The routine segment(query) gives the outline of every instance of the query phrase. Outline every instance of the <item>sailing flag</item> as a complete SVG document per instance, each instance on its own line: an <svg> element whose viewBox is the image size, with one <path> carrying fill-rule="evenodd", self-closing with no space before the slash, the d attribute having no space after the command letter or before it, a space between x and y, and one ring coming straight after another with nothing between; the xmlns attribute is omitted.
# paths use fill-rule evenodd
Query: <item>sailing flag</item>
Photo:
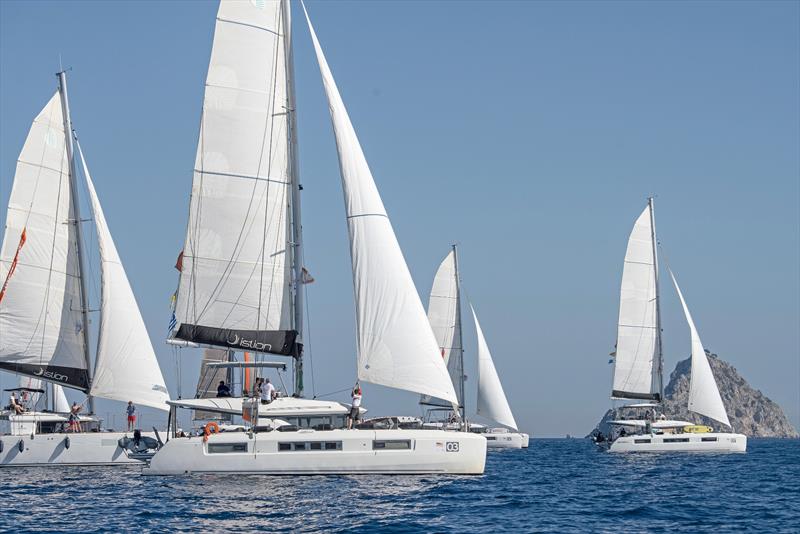
<svg viewBox="0 0 800 534"><path fill-rule="evenodd" d="M302 284L310 284L314 282L315 280L310 274L308 270L304 267L302 269L302 276L301 280Z"/></svg>
<svg viewBox="0 0 800 534"><path fill-rule="evenodd" d="M182 249L178 256L176 261L175 268L177 270L182 273L183 265L183 257L184 253Z"/></svg>
<svg viewBox="0 0 800 534"><path fill-rule="evenodd" d="M1 303L5 295L8 284L16 268L18 261L20 252L26 241L26 227L24 227L22 231L19 243L8 273L0 291L0 301Z"/></svg>

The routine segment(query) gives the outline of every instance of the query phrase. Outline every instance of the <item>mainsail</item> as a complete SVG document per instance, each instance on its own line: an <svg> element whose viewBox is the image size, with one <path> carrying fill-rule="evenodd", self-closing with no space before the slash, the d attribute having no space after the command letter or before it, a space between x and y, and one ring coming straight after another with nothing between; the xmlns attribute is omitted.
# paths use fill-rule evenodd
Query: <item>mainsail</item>
<svg viewBox="0 0 800 534"><path fill-rule="evenodd" d="M620 302L612 397L616 398L660 400L659 336L657 266L655 251L655 232L653 224L652 203L650 202L637 220L629 237L624 263L620 297Z"/></svg>
<svg viewBox="0 0 800 534"><path fill-rule="evenodd" d="M356 308L358 376L361 380L440 398L457 404L458 400L434 336L359 142L306 11L307 19L328 100L337 146L351 252Z"/></svg>
<svg viewBox="0 0 800 534"><path fill-rule="evenodd" d="M671 278L679 298L690 330L691 340L691 375L688 406L689 410L716 420L730 427L730 423L703 346L687 305L673 273L669 270Z"/></svg>
<svg viewBox="0 0 800 534"><path fill-rule="evenodd" d="M474 308L471 306L478 342L478 380L477 413L512 429L516 431L517 426L492 359L487 343L485 339L476 314Z"/></svg>
<svg viewBox="0 0 800 534"><path fill-rule="evenodd" d="M441 355L454 385L460 405L464 406L463 375L463 353L461 329L461 315L459 283L457 267L456 251L454 247L442 261L435 275L429 298L428 309L428 319L439 347ZM452 408L452 403L433 397L423 395L420 400L421 404L446 408Z"/></svg>
<svg viewBox="0 0 800 534"><path fill-rule="evenodd" d="M277 0L240 1L222 0L217 14L212 52L207 77L191 197L190 210L176 308L177 326L173 336L181 340L230 349L293 355L299 351L296 342L297 332L292 325L291 220L292 185L290 136L292 127L288 79L290 52L287 47L288 2Z"/></svg>
<svg viewBox="0 0 800 534"><path fill-rule="evenodd" d="M90 395L124 402L128 401L163 410L169 409L166 403L169 397L165 382L132 289L112 238L80 145L76 144L88 190L97 231L101 266L101 290L100 321L95 369Z"/></svg>
<svg viewBox="0 0 800 534"><path fill-rule="evenodd" d="M34 120L18 160L12 191L10 197L3 244L0 253L0 283L4 287L0 303L0 369L37 377L69 387L88 391L89 377L84 349L86 332L83 325L76 229L64 124L64 114L59 93L56 93Z"/></svg>

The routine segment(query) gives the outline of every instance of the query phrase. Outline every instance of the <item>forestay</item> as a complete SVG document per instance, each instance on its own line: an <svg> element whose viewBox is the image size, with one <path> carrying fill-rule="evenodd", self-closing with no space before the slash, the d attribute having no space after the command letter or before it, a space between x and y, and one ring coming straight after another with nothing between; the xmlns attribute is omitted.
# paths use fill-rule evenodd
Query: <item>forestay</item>
<svg viewBox="0 0 800 534"><path fill-rule="evenodd" d="M487 343L485 339L476 314L474 308L470 306L474 321L478 343L478 376L477 413L512 429L516 431L517 426L492 359Z"/></svg>
<svg viewBox="0 0 800 534"><path fill-rule="evenodd" d="M690 330L691 342L691 375L688 408L691 411L711 418L730 427L730 423L703 346L687 305L673 273L669 270L671 278L681 303Z"/></svg>
<svg viewBox="0 0 800 534"><path fill-rule="evenodd" d="M288 19L288 3L277 0L240 1L222 0L218 12L205 92L176 310L177 327L173 337L188 341L231 349L295 355L296 332L291 325L290 197L288 96L287 91L287 54L284 28Z"/></svg>
<svg viewBox="0 0 800 534"><path fill-rule="evenodd" d="M657 274L651 208L649 204L637 219L629 238L624 263L620 297L620 302L612 396L616 398L649 399L658 400L660 387L655 376L658 372L657 361L658 324L657 309Z"/></svg>
<svg viewBox="0 0 800 534"><path fill-rule="evenodd" d="M358 376L361 380L440 398L455 403L459 402L434 336L364 155L309 18L306 14L327 97L337 145L351 251L356 311L358 363Z"/></svg>
<svg viewBox="0 0 800 534"><path fill-rule="evenodd" d="M80 286L75 227L69 179L69 166L65 146L64 117L59 93L55 93L33 123L18 160L13 186L10 197L0 261L0 368L22 374L36 376L69 387L86 391L89 386L89 377L83 349L85 332L81 311Z"/></svg>
<svg viewBox="0 0 800 534"><path fill-rule="evenodd" d="M442 358L447 367L451 380L455 387L459 403L463 405L463 387L459 387L463 380L463 365L461 339L461 328L460 297L455 250L451 250L441 263L436 273L431 290L428 305L428 319L439 347ZM421 396L420 404L452 408L452 404L441 399L428 396Z"/></svg>
<svg viewBox="0 0 800 534"><path fill-rule="evenodd" d="M112 238L80 145L76 143L86 181L98 237L101 271L101 287L100 320L95 369L90 395L124 402L131 401L137 404L164 410L169 409L166 403L169 397L165 382L132 289Z"/></svg>

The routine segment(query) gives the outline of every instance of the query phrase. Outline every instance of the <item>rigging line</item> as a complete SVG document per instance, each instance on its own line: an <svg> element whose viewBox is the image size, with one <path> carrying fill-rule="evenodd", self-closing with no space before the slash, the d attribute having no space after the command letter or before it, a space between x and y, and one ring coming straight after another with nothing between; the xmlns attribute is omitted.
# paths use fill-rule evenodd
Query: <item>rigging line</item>
<svg viewBox="0 0 800 534"><path fill-rule="evenodd" d="M351 390L353 388L347 387L349 388L346 388L328 393L323 394L315 396L314 395L314 399L326 397Z"/></svg>
<svg viewBox="0 0 800 534"><path fill-rule="evenodd" d="M310 301L309 303L307 284L300 282L300 287L303 292L305 303L305 308L306 322L304 332L304 339L308 352L311 374L312 398L316 398L315 381L314 372L313 355L311 333L310 308Z"/></svg>

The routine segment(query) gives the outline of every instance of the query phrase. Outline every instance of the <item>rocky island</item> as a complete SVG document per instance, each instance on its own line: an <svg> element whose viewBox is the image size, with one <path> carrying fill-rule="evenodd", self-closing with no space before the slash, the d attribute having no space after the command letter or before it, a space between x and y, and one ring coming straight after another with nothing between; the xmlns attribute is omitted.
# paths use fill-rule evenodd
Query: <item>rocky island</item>
<svg viewBox="0 0 800 534"><path fill-rule="evenodd" d="M765 437L796 438L800 436L779 405L751 386L742 378L734 367L721 359L715 354L705 351L734 432L741 433L751 437ZM703 416L687 411L691 368L691 358L679 362L672 373L664 394L665 398L663 409L669 418L690 421L723 430L719 423ZM608 421L621 417L617 410L609 409L596 427L606 435L610 430Z"/></svg>

